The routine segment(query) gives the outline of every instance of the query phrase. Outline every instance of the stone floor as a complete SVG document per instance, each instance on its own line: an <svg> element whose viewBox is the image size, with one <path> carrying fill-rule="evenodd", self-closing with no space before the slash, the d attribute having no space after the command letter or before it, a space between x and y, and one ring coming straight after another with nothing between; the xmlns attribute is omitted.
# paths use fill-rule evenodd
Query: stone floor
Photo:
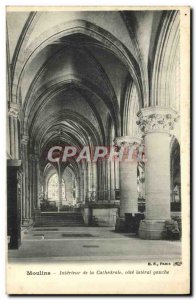
<svg viewBox="0 0 196 300"><path fill-rule="evenodd" d="M113 228L87 227L62 227L60 228L36 228L32 228L28 233L24 234L21 247L17 250L9 250L8 256L10 262L32 262L81 261L142 261L158 259L165 260L169 260L180 259L181 253L181 241L143 240L132 234L116 233Z"/></svg>

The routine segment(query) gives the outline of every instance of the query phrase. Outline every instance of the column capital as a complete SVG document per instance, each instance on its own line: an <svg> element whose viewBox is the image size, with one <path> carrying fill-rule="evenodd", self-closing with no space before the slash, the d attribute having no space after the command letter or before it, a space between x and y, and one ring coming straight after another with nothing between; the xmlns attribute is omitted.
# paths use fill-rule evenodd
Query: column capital
<svg viewBox="0 0 196 300"><path fill-rule="evenodd" d="M136 144L140 144L142 140L140 137L136 137L124 136L119 136L114 139L114 146L118 147L119 150L122 147L131 147Z"/></svg>
<svg viewBox="0 0 196 300"><path fill-rule="evenodd" d="M178 115L174 110L170 108L152 107L142 108L141 110L137 115L139 119L137 122L142 132L145 134L156 132L160 132L169 133L174 127L174 125L177 120L179 116Z"/></svg>
<svg viewBox="0 0 196 300"><path fill-rule="evenodd" d="M8 109L8 113L9 115L15 117L16 119L19 115L20 111L20 105L16 103L10 102L9 101Z"/></svg>

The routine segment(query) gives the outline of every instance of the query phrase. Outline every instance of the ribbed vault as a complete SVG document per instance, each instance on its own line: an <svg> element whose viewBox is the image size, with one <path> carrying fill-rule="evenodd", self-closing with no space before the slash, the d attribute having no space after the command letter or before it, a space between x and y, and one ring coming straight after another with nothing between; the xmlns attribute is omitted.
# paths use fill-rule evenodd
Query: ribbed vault
<svg viewBox="0 0 196 300"><path fill-rule="evenodd" d="M113 145L114 139L119 137L125 144L127 136L129 141L142 136L137 122L137 113L143 109L159 107L163 109L168 108L179 112L179 13L175 11L105 11L33 12L25 13L8 16L7 32L13 31L8 39L7 55L8 63L8 85L9 105L19 110L17 123L13 126L11 116L9 121L14 141L8 141L10 157L21 159L23 163L24 177L24 198L32 207L36 207L38 195L42 193L40 187L45 188L50 177L54 174L58 175L60 185L72 178L72 185L77 191L77 198L79 202L89 201L93 193L97 192L97 200L115 200L119 191L119 166L116 162L100 161L96 164L85 161L78 162L74 156L68 161L49 161L48 152L53 146L62 147L61 153L67 145L76 147L78 155L84 146L88 146L91 150L98 146L106 146L110 149ZM19 28L13 29L13 20L18 20ZM178 126L176 131L173 135L180 136ZM21 147L13 146L18 141Z"/></svg>

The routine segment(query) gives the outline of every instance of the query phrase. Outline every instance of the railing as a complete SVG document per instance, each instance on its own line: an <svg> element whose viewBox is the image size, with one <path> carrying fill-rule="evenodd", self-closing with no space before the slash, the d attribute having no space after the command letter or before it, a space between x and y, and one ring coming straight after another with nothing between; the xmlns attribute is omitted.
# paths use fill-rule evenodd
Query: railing
<svg viewBox="0 0 196 300"><path fill-rule="evenodd" d="M97 190L99 191L92 191L88 192L88 194L85 200L85 203L119 203L120 198L119 191L120 190L99 190L101 191ZM108 199L112 193L114 196L112 197L116 199Z"/></svg>
<svg viewBox="0 0 196 300"><path fill-rule="evenodd" d="M41 212L56 212L58 211L58 207L56 203L56 201L51 201L45 200L40 203L40 208ZM59 211L61 212L64 211L79 211L80 209L79 207L66 205L62 205L62 206Z"/></svg>

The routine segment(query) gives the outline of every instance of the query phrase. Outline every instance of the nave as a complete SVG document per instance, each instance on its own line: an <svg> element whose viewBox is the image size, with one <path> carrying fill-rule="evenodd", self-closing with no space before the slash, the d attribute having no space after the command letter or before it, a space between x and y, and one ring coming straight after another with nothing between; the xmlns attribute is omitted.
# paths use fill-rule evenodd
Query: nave
<svg viewBox="0 0 196 300"><path fill-rule="evenodd" d="M180 147L181 142L180 121L180 40L179 10L155 11L57 11L41 11L7 12L7 180L8 202L8 241L10 252L23 253L33 241L28 240L39 227L47 233L47 228L62 228L66 232L69 228L75 230L79 225L84 232L93 230L107 234L112 227L111 236L118 236L131 247L131 239L122 236L129 233L136 244L143 240L164 240L157 243L157 250L162 243L170 244L167 238L168 223L176 229L180 239L181 231L181 162ZM46 238L34 241L34 247L47 245L50 241ZM32 249L32 255L36 256L36 250ZM50 234L58 235L55 230Z"/></svg>
<svg viewBox="0 0 196 300"><path fill-rule="evenodd" d="M67 262L65 263L84 262L111 262L125 263L132 262L154 262L155 260L164 262L179 261L181 260L181 248L180 241L165 241L161 240L157 241L153 241L141 240L133 234L127 233L119 233L115 232L114 227L74 227L42 228L36 227L24 234L22 245L18 250L9 250L9 262L18 263L46 263L51 262L58 263Z"/></svg>

